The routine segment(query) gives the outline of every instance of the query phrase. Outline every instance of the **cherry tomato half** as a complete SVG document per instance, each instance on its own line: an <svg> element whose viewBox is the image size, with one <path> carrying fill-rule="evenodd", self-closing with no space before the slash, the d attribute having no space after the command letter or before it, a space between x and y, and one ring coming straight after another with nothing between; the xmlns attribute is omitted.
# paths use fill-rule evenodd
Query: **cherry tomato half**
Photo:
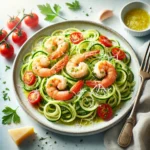
<svg viewBox="0 0 150 150"><path fill-rule="evenodd" d="M4 42L5 43L0 44L0 54L6 58L11 58L14 54L14 49L12 45L8 43Z"/></svg>
<svg viewBox="0 0 150 150"><path fill-rule="evenodd" d="M24 83L28 85L33 85L35 83L36 79L36 77L32 71L26 71L24 74L23 79Z"/></svg>
<svg viewBox="0 0 150 150"><path fill-rule="evenodd" d="M25 24L30 27L33 28L37 26L39 21L38 15L34 13L31 13L30 16L26 16L24 20Z"/></svg>
<svg viewBox="0 0 150 150"><path fill-rule="evenodd" d="M112 41L110 40L106 37L102 35L99 37L99 39L100 43L107 47L112 47Z"/></svg>
<svg viewBox="0 0 150 150"><path fill-rule="evenodd" d="M102 104L98 106L97 111L98 116L104 120L110 120L111 119L113 115L113 111L110 105L108 104Z"/></svg>
<svg viewBox="0 0 150 150"><path fill-rule="evenodd" d="M11 30L15 27L20 20L20 18L18 17L11 17L7 23L7 27ZM21 28L21 23L16 27L19 29Z"/></svg>
<svg viewBox="0 0 150 150"><path fill-rule="evenodd" d="M28 96L28 99L31 104L38 104L36 103L40 102L41 98L40 92L38 90L34 90L30 92Z"/></svg>
<svg viewBox="0 0 150 150"><path fill-rule="evenodd" d="M126 55L124 51L119 48L115 47L117 48L113 48L111 52L114 57L119 60L122 60L126 58Z"/></svg>
<svg viewBox="0 0 150 150"><path fill-rule="evenodd" d="M16 30L12 33L12 38L13 42L19 45L19 46L23 44L27 39L27 35L25 31L19 29L18 31L18 29Z"/></svg>
<svg viewBox="0 0 150 150"><path fill-rule="evenodd" d="M0 41L1 41L6 37L7 33L7 31L2 29L0 31Z"/></svg>
<svg viewBox="0 0 150 150"><path fill-rule="evenodd" d="M77 44L81 42L82 40L83 42L83 37L82 33L78 32L74 32L70 35L70 39L72 43Z"/></svg>

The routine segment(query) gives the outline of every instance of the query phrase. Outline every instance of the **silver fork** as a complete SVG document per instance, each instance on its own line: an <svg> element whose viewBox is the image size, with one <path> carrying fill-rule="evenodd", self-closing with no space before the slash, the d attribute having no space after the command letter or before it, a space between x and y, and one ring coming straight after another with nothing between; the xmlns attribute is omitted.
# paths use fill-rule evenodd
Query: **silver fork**
<svg viewBox="0 0 150 150"><path fill-rule="evenodd" d="M119 145L120 146L124 148L128 147L130 145L132 138L132 133L133 135L132 131L134 126L136 122L136 116L135 118L137 106L140 98L141 97L144 86L145 81L149 79L150 79L150 41L146 51L144 58L141 65L140 71L141 83L137 94L134 102L132 110L129 117L128 117L124 126L118 138L118 141L117 141Z"/></svg>

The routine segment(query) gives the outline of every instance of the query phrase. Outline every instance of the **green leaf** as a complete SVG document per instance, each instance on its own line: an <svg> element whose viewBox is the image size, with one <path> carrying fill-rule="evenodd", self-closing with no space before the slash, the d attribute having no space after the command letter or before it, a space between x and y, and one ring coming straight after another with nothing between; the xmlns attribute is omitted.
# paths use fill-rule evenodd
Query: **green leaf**
<svg viewBox="0 0 150 150"><path fill-rule="evenodd" d="M53 7L57 15L58 14L59 14L61 7L57 4L55 4L54 7Z"/></svg>
<svg viewBox="0 0 150 150"><path fill-rule="evenodd" d="M80 9L80 5L78 0L73 1L75 2L70 3L66 3L66 5L67 5L69 9L76 10Z"/></svg>
<svg viewBox="0 0 150 150"><path fill-rule="evenodd" d="M20 123L20 118L16 112L15 111L13 118L13 122L17 124L18 123Z"/></svg>
<svg viewBox="0 0 150 150"><path fill-rule="evenodd" d="M47 15L54 14L54 13L51 7L47 2L46 5L38 5L38 7L40 10L42 14Z"/></svg>
<svg viewBox="0 0 150 150"><path fill-rule="evenodd" d="M52 6L51 8L50 4L46 3L46 5L37 5L37 6L42 14L46 16L45 19L46 20L51 22L53 20L57 17L59 17L63 19L66 20L66 19L60 16L59 15L59 14L61 7L57 4L55 4L53 8L55 10L52 10Z"/></svg>
<svg viewBox="0 0 150 150"><path fill-rule="evenodd" d="M48 15L44 18L46 19L44 20L51 21L57 16L55 15Z"/></svg>
<svg viewBox="0 0 150 150"><path fill-rule="evenodd" d="M3 116L2 119L2 124L5 124L3 125L7 124L11 124L12 120L12 116L14 115L10 114L6 116Z"/></svg>
<svg viewBox="0 0 150 150"><path fill-rule="evenodd" d="M14 110L11 108L7 106L6 106L4 110L2 110L3 113L7 115L14 113Z"/></svg>
<svg viewBox="0 0 150 150"><path fill-rule="evenodd" d="M11 124L13 120L14 123L19 123L20 122L20 118L17 113L16 110L18 109L15 109L15 110L7 106L6 105L5 109L2 110L2 112L6 115L2 117L2 124L6 125L7 124Z"/></svg>

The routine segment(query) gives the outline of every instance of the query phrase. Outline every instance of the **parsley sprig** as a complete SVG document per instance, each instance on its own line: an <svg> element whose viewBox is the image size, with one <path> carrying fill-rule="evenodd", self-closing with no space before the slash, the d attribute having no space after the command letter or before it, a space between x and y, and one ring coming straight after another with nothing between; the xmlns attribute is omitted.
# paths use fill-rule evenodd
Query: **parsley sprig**
<svg viewBox="0 0 150 150"><path fill-rule="evenodd" d="M38 5L38 7L41 13L46 16L45 19L46 20L51 22L53 20L57 17L60 17L62 19L66 20L66 19L59 15L61 8L58 4L56 4L53 6L53 10L51 6L49 6L51 5L47 3L44 5Z"/></svg>
<svg viewBox="0 0 150 150"><path fill-rule="evenodd" d="M80 6L79 1L75 0L74 2L70 3L66 3L66 5L67 5L69 9L76 10L80 9Z"/></svg>
<svg viewBox="0 0 150 150"><path fill-rule="evenodd" d="M5 109L2 110L2 112L6 115L2 117L2 124L6 125L7 124L11 124L12 122L16 124L19 123L20 123L20 118L17 113L17 111L16 113L18 106L15 110L7 106L6 105Z"/></svg>

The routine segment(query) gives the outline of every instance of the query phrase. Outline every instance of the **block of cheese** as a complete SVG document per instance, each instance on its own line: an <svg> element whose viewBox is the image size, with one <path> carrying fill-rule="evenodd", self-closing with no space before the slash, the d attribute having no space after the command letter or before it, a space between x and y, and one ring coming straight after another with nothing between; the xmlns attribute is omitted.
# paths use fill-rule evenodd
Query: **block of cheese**
<svg viewBox="0 0 150 150"><path fill-rule="evenodd" d="M32 127L26 126L28 127L24 127L13 129L8 130L8 132L16 144L18 145L25 139L31 135L34 134L34 128Z"/></svg>

